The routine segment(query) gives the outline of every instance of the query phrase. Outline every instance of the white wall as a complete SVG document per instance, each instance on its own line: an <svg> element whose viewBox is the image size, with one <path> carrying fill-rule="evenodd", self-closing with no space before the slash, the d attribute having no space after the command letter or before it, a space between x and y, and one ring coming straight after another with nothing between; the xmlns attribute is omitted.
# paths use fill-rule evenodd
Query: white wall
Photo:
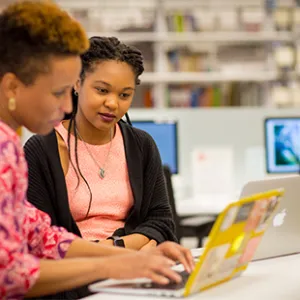
<svg viewBox="0 0 300 300"><path fill-rule="evenodd" d="M167 109L163 110L147 109L132 109L129 113L132 120L145 119L174 119L179 121L178 136L179 134L179 167L180 175L175 181L178 187L183 185L188 195L191 190L191 151L198 146L223 146L228 145L233 147L235 155L234 168L235 176L234 180L236 189L240 189L245 182L250 179L260 179L265 176L264 155L264 136L263 127L265 117L280 116L300 116L300 109L283 109L251 108L223 108L207 109L203 108L201 109ZM250 160L245 159L247 149Z"/></svg>

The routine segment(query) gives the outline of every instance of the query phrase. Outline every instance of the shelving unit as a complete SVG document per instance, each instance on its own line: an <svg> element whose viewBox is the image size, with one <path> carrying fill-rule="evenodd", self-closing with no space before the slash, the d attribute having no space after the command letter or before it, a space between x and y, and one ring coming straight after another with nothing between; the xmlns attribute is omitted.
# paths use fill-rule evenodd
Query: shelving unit
<svg viewBox="0 0 300 300"><path fill-rule="evenodd" d="M170 32L126 32L122 33L116 32L104 32L100 34L103 36L115 36L124 42L128 43L145 42L158 42L163 44L170 43L200 43L204 42L217 43L236 43L271 42L275 41L290 42L294 40L294 37L292 33L270 31L260 32L234 31L236 32L224 32L221 31L217 32L188 32L184 33ZM99 35L99 32L88 32L89 37Z"/></svg>
<svg viewBox="0 0 300 300"><path fill-rule="evenodd" d="M210 85L215 88L219 84L241 83L239 84L255 83L268 89L267 95L272 95L272 85L282 81L282 73L276 64L274 57L274 47L279 44L297 45L298 41L298 31L293 28L278 30L273 19L275 13L270 11L272 4L270 0L214 0L208 2L203 0L189 0L185 1L173 0L126 0L56 0L60 5L66 9L83 23L89 35L115 36L125 43L136 45L145 53L151 49L151 59L147 61L145 73L141 76L142 84L141 90L151 91L152 105L158 108L165 108L171 85L197 87L201 88ZM234 66L231 71L230 65L223 68L220 57L225 52L221 49L231 47L248 47L257 46L264 50L265 55L260 67L248 69L247 65L239 69ZM191 53L200 53L207 57L197 59L211 63L209 67L200 67L192 71L184 70L177 66L173 71L171 64L170 51L179 51L188 49ZM231 30L222 28L223 18L222 13L232 14L233 11L238 12L238 20L242 26L238 26ZM195 24L203 22L206 11L214 15L216 26L211 30L195 30ZM184 27L189 28L182 32L175 32L171 30L169 20L173 13L180 30ZM288 9L297 3L293 0L278 1L276 2ZM298 76L286 75L284 77L293 78ZM231 59L235 60L235 55L233 51ZM270 8L266 9L266 1L268 2ZM272 103L269 98L264 103ZM183 24L187 19L192 22ZM137 97L144 97L141 92ZM300 72L289 70L295 74ZM293 19L297 20L296 14Z"/></svg>
<svg viewBox="0 0 300 300"><path fill-rule="evenodd" d="M141 77L142 82L147 83L154 83L152 84L161 83L171 84L186 83L203 83L226 82L266 82L278 79L278 73L275 71L269 71L247 72L238 72L232 71L234 72L149 72L144 73Z"/></svg>

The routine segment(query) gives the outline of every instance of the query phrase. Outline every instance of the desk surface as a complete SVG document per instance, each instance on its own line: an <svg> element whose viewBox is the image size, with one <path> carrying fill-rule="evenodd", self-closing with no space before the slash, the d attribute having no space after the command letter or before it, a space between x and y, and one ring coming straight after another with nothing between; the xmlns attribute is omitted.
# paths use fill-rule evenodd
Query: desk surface
<svg viewBox="0 0 300 300"><path fill-rule="evenodd" d="M300 279L300 254L275 259L271 259L252 263L244 274L240 277L217 287L187 298L193 300L222 300L226 299L235 300L270 300L296 300L300 299L300 287L299 283ZM85 299L91 300L139 300L144 299L163 300L170 299L172 298L160 297L132 296L131 294L126 296L111 294L100 293L86 298Z"/></svg>

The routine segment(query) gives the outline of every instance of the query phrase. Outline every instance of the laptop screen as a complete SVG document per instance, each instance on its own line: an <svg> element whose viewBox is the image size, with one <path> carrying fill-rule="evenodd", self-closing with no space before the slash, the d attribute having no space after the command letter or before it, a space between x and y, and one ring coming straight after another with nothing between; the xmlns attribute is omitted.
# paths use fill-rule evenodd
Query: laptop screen
<svg viewBox="0 0 300 300"><path fill-rule="evenodd" d="M268 173L299 173L300 167L300 118L294 117L288 118L267 118L265 121L265 138L266 160L266 168Z"/></svg>
<svg viewBox="0 0 300 300"><path fill-rule="evenodd" d="M173 174L178 174L178 166L177 131L177 122L166 122L144 121L132 121L132 125L137 128L143 130L152 136L158 148L163 164L168 166Z"/></svg>

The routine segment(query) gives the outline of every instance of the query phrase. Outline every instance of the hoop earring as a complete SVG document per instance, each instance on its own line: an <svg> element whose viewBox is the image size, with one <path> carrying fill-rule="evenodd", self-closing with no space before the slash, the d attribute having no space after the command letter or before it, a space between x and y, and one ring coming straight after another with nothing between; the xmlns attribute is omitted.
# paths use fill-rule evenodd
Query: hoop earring
<svg viewBox="0 0 300 300"><path fill-rule="evenodd" d="M78 96L78 93L75 89L74 91L74 95L77 96Z"/></svg>
<svg viewBox="0 0 300 300"><path fill-rule="evenodd" d="M9 98L8 103L8 107L9 111L14 111L16 108L16 102L15 98L11 97L13 98Z"/></svg>

